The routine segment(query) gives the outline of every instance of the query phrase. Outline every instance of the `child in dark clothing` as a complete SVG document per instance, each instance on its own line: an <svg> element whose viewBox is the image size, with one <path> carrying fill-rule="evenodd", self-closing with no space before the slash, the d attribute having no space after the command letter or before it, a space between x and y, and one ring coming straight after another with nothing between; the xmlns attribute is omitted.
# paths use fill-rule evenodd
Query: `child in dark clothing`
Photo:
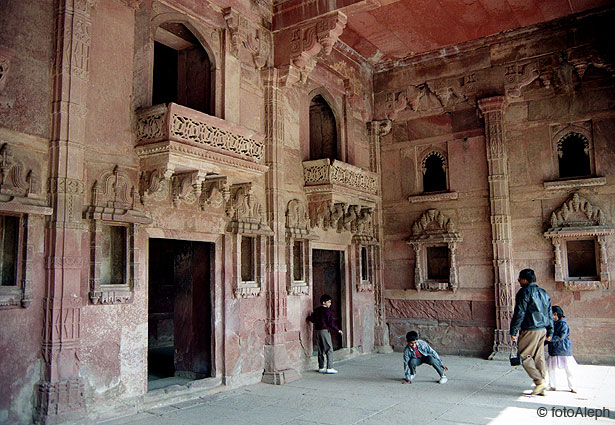
<svg viewBox="0 0 615 425"><path fill-rule="evenodd" d="M342 335L343 333L336 325L330 308L332 303L332 299L329 295L325 294L320 297L321 306L317 307L308 319L315 324L316 338L318 349L318 354L319 372L327 374L336 374L339 372L333 368L333 346L329 329L332 329Z"/></svg>
<svg viewBox="0 0 615 425"><path fill-rule="evenodd" d="M448 368L444 366L437 352L425 341L418 339L418 334L414 331L409 331L406 336L408 345L405 347L403 355L404 359L405 377L401 384L407 384L411 383L416 374L416 367L421 364L426 363L431 365L440 376L439 384L444 384L449 380L444 373Z"/></svg>
<svg viewBox="0 0 615 425"><path fill-rule="evenodd" d="M560 306L552 306L554 326L554 332L552 338L548 343L548 350L549 356L547 360L547 367L549 378L549 391L556 391L556 385L558 369L564 369L567 375L568 385L571 392L576 393L574 386L574 374L577 364L572 354L572 343L569 336L570 332L564 313Z"/></svg>

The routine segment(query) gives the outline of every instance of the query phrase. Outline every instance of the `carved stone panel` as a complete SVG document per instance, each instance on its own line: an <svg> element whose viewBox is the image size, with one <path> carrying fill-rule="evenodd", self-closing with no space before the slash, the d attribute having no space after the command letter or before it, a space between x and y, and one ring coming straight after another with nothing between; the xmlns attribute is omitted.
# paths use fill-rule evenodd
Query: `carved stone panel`
<svg viewBox="0 0 615 425"><path fill-rule="evenodd" d="M576 191L570 198L551 214L550 227L543 235L550 239L554 248L554 260L555 280L562 288L573 291L604 289L609 289L610 277L608 259L608 250L607 237L615 232L606 215L600 208L593 205ZM571 276L569 260L569 249L568 244L572 241L592 241L595 253L595 271L596 276Z"/></svg>
<svg viewBox="0 0 615 425"><path fill-rule="evenodd" d="M453 221L436 209L431 209L423 213L419 219L413 224L411 236L407 239L407 243L414 249L416 257L415 264L415 285L417 292L424 290L432 290L436 291L449 290L455 292L458 288L459 284L458 277L458 270L456 262L456 251L458 243L462 241L460 234L456 231ZM446 279L430 279L428 267L428 248L432 247L446 247L448 252L448 275Z"/></svg>

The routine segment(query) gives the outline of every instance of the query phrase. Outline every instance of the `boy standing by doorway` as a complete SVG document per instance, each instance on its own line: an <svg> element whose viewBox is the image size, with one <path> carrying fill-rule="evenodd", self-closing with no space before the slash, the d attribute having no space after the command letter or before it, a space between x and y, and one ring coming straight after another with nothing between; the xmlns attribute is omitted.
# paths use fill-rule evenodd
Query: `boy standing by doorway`
<svg viewBox="0 0 615 425"><path fill-rule="evenodd" d="M416 331L411 331L406 334L407 345L404 350L403 357L404 357L405 377L401 384L411 384L416 374L416 367L424 363L429 364L433 367L440 376L439 383L444 384L449 380L443 372L449 369L443 365L442 361L436 351L425 341L418 339L418 335Z"/></svg>
<svg viewBox="0 0 615 425"><path fill-rule="evenodd" d="M315 324L316 338L318 349L318 354L319 372L327 374L335 374L339 372L333 368L333 346L331 338L330 329L335 331L342 335L343 333L336 325L330 308L332 303L332 297L324 293L320 298L321 305L317 307L308 319Z"/></svg>

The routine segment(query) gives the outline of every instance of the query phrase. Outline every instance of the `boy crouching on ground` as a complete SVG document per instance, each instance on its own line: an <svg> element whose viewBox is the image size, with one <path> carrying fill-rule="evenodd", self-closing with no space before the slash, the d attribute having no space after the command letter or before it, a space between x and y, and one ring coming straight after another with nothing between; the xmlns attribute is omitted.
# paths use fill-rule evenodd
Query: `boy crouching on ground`
<svg viewBox="0 0 615 425"><path fill-rule="evenodd" d="M421 364L426 363L431 365L437 372L440 376L439 383L444 384L449 380L443 372L449 369L443 365L442 361L436 351L425 341L418 339L418 335L415 331L411 331L406 334L407 344L403 352L405 372L405 378L401 384L410 384L416 375L416 367Z"/></svg>

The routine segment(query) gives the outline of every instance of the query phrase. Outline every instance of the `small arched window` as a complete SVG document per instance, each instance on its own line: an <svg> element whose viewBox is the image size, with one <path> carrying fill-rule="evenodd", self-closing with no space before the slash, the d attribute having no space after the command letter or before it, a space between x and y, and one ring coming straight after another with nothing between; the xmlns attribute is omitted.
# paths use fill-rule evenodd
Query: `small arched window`
<svg viewBox="0 0 615 425"><path fill-rule="evenodd" d="M154 56L152 105L173 102L207 114L214 115L214 94L210 59L204 48L190 30L180 23L165 23L157 27L154 44Z"/></svg>
<svg viewBox="0 0 615 425"><path fill-rule="evenodd" d="M557 146L559 167L559 178L583 177L591 176L589 142L586 137L581 134L574 132L569 132L557 142Z"/></svg>
<svg viewBox="0 0 615 425"><path fill-rule="evenodd" d="M447 191L447 184L446 173L443 158L435 152L429 154L424 161L423 173L423 192L430 192Z"/></svg>
<svg viewBox="0 0 615 425"><path fill-rule="evenodd" d="M310 106L309 119L310 129L310 160L314 160L328 158L332 160L336 159L340 159L338 154L337 127L335 117L331 108L321 95L317 95L312 100Z"/></svg>

